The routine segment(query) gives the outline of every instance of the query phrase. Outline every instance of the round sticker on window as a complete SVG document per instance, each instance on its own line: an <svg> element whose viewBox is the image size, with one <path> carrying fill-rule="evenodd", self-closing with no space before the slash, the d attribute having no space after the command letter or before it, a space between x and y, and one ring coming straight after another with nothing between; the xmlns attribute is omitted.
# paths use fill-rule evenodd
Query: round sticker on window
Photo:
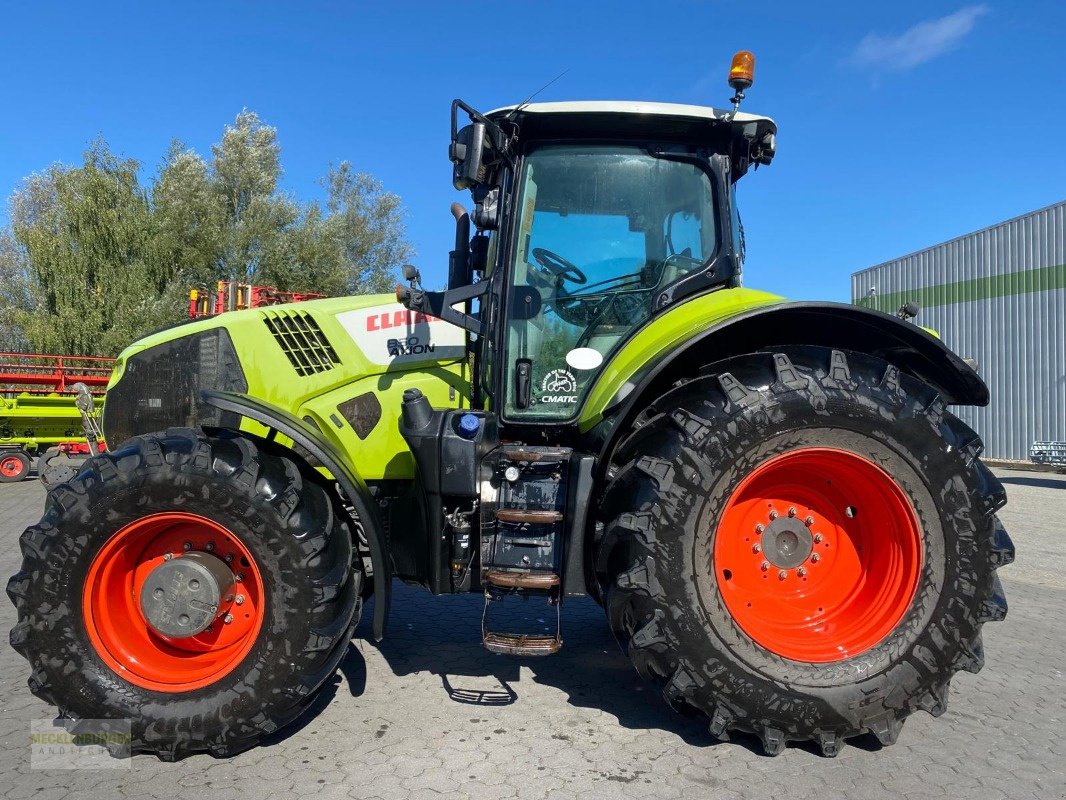
<svg viewBox="0 0 1066 800"><path fill-rule="evenodd" d="M581 347L569 351L566 356L566 361L568 365L578 370L590 370L599 367L603 361L603 357L601 353L591 348L585 347Z"/></svg>

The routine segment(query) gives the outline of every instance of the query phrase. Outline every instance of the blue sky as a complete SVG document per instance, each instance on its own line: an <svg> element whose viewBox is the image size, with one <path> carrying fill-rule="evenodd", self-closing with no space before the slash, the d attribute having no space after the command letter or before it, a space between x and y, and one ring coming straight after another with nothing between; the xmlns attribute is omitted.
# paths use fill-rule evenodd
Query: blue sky
<svg viewBox="0 0 1066 800"><path fill-rule="evenodd" d="M348 159L403 197L418 263L431 286L443 281L453 232L448 206L456 198L446 157L449 103L456 95L484 109L519 101L564 70L569 72L537 99L641 99L725 106L729 93L724 78L732 51L746 47L757 54L757 74L744 109L773 116L780 127L777 161L742 180L739 194L750 246L745 283L799 298L847 299L850 272L1063 199L1066 194L1066 159L1061 144L1066 116L1066 4L1059 2L730 3L696 2L380 3L253 2L101 3L5 3L0 34L0 193L7 198L23 177L56 161L77 162L88 141L101 134L118 153L141 160L150 176L174 136L205 154L237 112L250 107L280 131L285 190L304 200L321 195L317 182L328 162Z"/></svg>

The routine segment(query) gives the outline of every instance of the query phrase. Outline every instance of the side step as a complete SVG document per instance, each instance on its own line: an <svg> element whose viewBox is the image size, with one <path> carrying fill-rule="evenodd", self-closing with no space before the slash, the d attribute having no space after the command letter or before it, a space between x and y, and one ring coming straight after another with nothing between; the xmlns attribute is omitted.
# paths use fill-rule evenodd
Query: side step
<svg viewBox="0 0 1066 800"><path fill-rule="evenodd" d="M558 636L542 635L529 635L485 632L483 639L485 647L491 652L508 655L545 656L555 654L561 649L562 641Z"/></svg>
<svg viewBox="0 0 1066 800"><path fill-rule="evenodd" d="M495 511L495 516L499 521L513 523L546 524L552 524L562 521L563 517L562 512L555 510L540 510L513 508L500 508Z"/></svg>
<svg viewBox="0 0 1066 800"><path fill-rule="evenodd" d="M557 573L490 569L483 573L485 600L482 621L483 644L489 651L500 654L524 656L547 656L559 652L563 643L561 636L561 579ZM527 592L547 592L547 602L556 608L555 634L528 634L493 632L488 629L489 608L492 603L504 600L508 595Z"/></svg>
<svg viewBox="0 0 1066 800"><path fill-rule="evenodd" d="M567 531L565 524L572 449L521 444L506 444L494 449L484 460L482 473L488 480L483 487L480 514L481 561L480 580L485 595L482 628L484 646L491 652L521 656L546 656L558 652L562 646L560 608L563 595L562 574ZM497 632L490 629L489 614L491 605L513 597L528 599L536 595L555 608L555 633L550 635L534 625L532 632Z"/></svg>
<svg viewBox="0 0 1066 800"><path fill-rule="evenodd" d="M560 585L560 576L553 573L518 572L499 570L488 570L484 576L485 582L494 586L502 588L509 588L543 590L553 589Z"/></svg>

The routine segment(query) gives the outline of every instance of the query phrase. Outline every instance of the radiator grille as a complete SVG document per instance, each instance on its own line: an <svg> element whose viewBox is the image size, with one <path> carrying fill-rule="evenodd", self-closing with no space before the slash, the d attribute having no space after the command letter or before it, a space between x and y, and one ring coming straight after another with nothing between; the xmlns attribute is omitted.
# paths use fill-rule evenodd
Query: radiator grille
<svg viewBox="0 0 1066 800"><path fill-rule="evenodd" d="M340 362L335 350L312 316L303 312L271 311L264 313L264 322L299 375L306 376L330 370Z"/></svg>

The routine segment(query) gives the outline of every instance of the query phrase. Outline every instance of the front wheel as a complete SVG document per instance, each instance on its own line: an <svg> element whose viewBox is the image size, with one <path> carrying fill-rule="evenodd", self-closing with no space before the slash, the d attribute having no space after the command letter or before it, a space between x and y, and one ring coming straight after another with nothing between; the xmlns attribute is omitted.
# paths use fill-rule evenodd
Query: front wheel
<svg viewBox="0 0 1066 800"><path fill-rule="evenodd" d="M50 490L43 518L21 536L22 570L9 581L8 592L19 613L10 644L30 662L30 689L78 725L79 720L130 720L133 752L152 752L169 761L200 750L224 757L246 749L295 718L339 665L358 619L362 572L353 566L353 539L333 499L314 472L246 437L173 429L132 439L116 450L90 459L73 479Z"/></svg>
<svg viewBox="0 0 1066 800"><path fill-rule="evenodd" d="M993 513L1005 502L1001 485L977 459L982 444L972 431L947 412L933 390L874 357L810 347L734 359L670 390L646 411L616 453L612 478L603 501L604 525L596 562L609 622L640 673L660 684L670 704L706 713L712 733L725 739L731 729L759 735L769 755L781 752L788 741L814 740L828 757L837 754L844 739L869 731L884 744L893 744L907 715L920 708L937 716L945 710L949 681L957 670L977 671L982 666L981 624L1004 617L1007 607L994 569L1013 559L1013 546Z"/></svg>

